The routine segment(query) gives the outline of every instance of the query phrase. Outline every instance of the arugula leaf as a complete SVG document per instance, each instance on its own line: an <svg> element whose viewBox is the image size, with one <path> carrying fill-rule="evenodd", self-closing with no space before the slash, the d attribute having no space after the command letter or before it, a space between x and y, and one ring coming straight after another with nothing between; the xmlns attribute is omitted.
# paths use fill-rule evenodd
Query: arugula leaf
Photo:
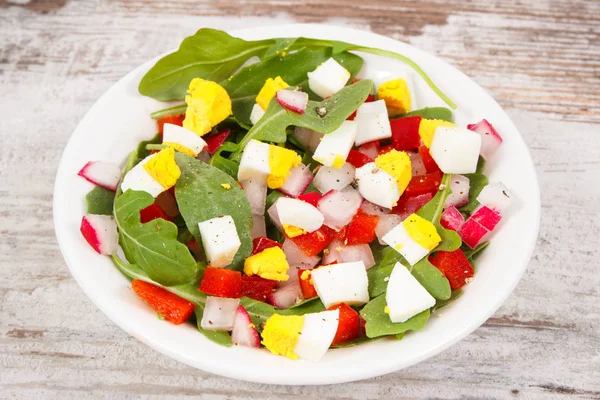
<svg viewBox="0 0 600 400"><path fill-rule="evenodd" d="M119 232L120 243L128 259L132 264L136 264L154 281L165 286L170 286L195 282L199 271L198 265L185 245L177 241L177 229L176 225L163 219L158 219L142 224L140 220L140 210L152 204L155 200L150 194L140 191L128 190L116 198L114 205L114 216Z"/></svg>
<svg viewBox="0 0 600 400"><path fill-rule="evenodd" d="M360 311L360 315L366 320L366 337L373 338L383 336L400 334L410 330L421 330L425 325L430 315L430 309L426 310L401 323L392 323L388 315L384 310L387 305L385 295L381 295L373 299Z"/></svg>
<svg viewBox="0 0 600 400"><path fill-rule="evenodd" d="M367 271L368 279L368 289L370 298L374 298L380 295L386 291L388 283L387 281L396 263L404 261L402 256L395 250L391 247L387 246L378 253L381 257L381 260L374 266Z"/></svg>
<svg viewBox="0 0 600 400"><path fill-rule="evenodd" d="M451 295L451 290L448 279L434 266L429 262L428 257L424 257L412 267L411 273L424 288L435 298L441 300L448 299Z"/></svg>
<svg viewBox="0 0 600 400"><path fill-rule="evenodd" d="M283 52L284 53L290 50L298 38L277 38L272 46L267 49L262 59L267 59L279 55L284 56Z"/></svg>
<svg viewBox="0 0 600 400"><path fill-rule="evenodd" d="M247 41L233 37L223 31L206 28L202 28L193 35L183 40L178 50L160 59L144 76L140 82L138 89L141 94L163 101L184 99L190 81L194 78L199 78L219 82L227 78L253 56L259 56L275 43L274 39L255 41Z"/></svg>
<svg viewBox="0 0 600 400"><path fill-rule="evenodd" d="M446 121L453 122L453 113L450 109L443 107L428 107L421 109L410 112L402 116L403 117L416 116L420 116L427 119L437 119Z"/></svg>
<svg viewBox="0 0 600 400"><path fill-rule="evenodd" d="M453 293L451 295L448 299L444 300L437 300L433 308L432 306L431 312L434 312L446 306L456 300L464 294L463 290L459 289L451 292Z"/></svg>
<svg viewBox="0 0 600 400"><path fill-rule="evenodd" d="M304 314L320 312L326 310L318 297L312 298L287 309L281 310L269 304L246 297L241 297L241 303L249 314L252 321L258 331L262 330L262 324L266 322L266 320L274 314L285 315L304 315Z"/></svg>
<svg viewBox="0 0 600 400"><path fill-rule="evenodd" d="M219 331L207 330L201 327L201 321L203 316L204 310L204 304L200 304L195 306L194 312L196 317L198 330L208 339L215 343L226 347L230 347L233 345L231 337L228 332L224 331Z"/></svg>
<svg viewBox="0 0 600 400"><path fill-rule="evenodd" d="M226 268L241 269L246 258L250 255L252 248L251 228L252 224L252 214L247 198L237 182L233 178L217 168L181 153L176 153L175 158L182 173L175 186L175 196L181 213L189 230L196 239L198 243L202 243L198 223L214 218L226 215L230 215L234 220L241 245L231 265ZM221 184L229 184L231 188L225 189Z"/></svg>
<svg viewBox="0 0 600 400"><path fill-rule="evenodd" d="M474 260L476 256L480 254L481 251L487 247L490 243L491 242L488 241L481 243L474 249L472 249L465 245L463 251L463 252L469 261L470 261Z"/></svg>
<svg viewBox="0 0 600 400"><path fill-rule="evenodd" d="M86 196L87 212L89 214L112 215L114 199L115 199L115 192L101 187L96 185Z"/></svg>
<svg viewBox="0 0 600 400"><path fill-rule="evenodd" d="M478 173L471 174L464 174L470 180L469 200L467 204L459 208L460 212L471 214L479 204L477 197L488 183L488 179L484 174Z"/></svg>
<svg viewBox="0 0 600 400"><path fill-rule="evenodd" d="M339 127L365 100L371 91L373 84L371 80L366 79L345 87L329 98L320 102L310 101L304 114L299 114L286 109L273 99L270 103L265 115L254 125L239 144L237 151L241 152L250 141L254 139L260 141L277 142L277 143L286 141L286 128L291 125L308 128L321 133L330 133ZM322 117L317 114L317 109L326 109L326 114Z"/></svg>

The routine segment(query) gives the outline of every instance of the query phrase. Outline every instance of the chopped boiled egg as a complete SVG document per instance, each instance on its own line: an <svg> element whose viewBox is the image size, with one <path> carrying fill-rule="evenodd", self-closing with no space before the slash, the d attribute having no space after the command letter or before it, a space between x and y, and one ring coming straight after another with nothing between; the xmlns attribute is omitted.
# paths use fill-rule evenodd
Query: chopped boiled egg
<svg viewBox="0 0 600 400"><path fill-rule="evenodd" d="M387 312L392 323L399 323L404 322L416 315L434 306L436 301L415 278L403 264L397 262L389 278L386 294Z"/></svg>
<svg viewBox="0 0 600 400"><path fill-rule="evenodd" d="M407 114L411 109L411 95L408 84L405 79L400 78L380 84L377 90L378 99L384 100L389 114L394 115Z"/></svg>
<svg viewBox="0 0 600 400"><path fill-rule="evenodd" d="M438 127L435 131L430 149L430 153L432 157L443 172L449 174L457 174L472 173L476 172L482 140L480 135L468 129L455 127Z"/></svg>
<svg viewBox="0 0 600 400"><path fill-rule="evenodd" d="M173 148L168 148L147 157L138 164L126 174L120 187L124 193L128 189L140 191L144 191L156 197L164 191L172 187L180 176L181 172L175 161Z"/></svg>
<svg viewBox="0 0 600 400"><path fill-rule="evenodd" d="M295 151L274 145L269 145L269 164L270 172L267 178L267 183L270 189L275 189L283 186L292 169L298 166L302 163L302 159Z"/></svg>
<svg viewBox="0 0 600 400"><path fill-rule="evenodd" d="M356 178L359 192L368 201L382 207L390 209L394 207L400 197L399 185L396 178L377 166L374 162L369 162L356 170Z"/></svg>
<svg viewBox="0 0 600 400"><path fill-rule="evenodd" d="M452 127L456 126L454 123L443 120L433 119L422 119L419 125L419 135L424 145L430 148L432 143L433 137L435 132L438 127Z"/></svg>
<svg viewBox="0 0 600 400"><path fill-rule="evenodd" d="M412 214L382 237L382 240L402 255L411 266L415 264L428 254L440 243L441 239L433 223L415 214Z"/></svg>
<svg viewBox="0 0 600 400"><path fill-rule="evenodd" d="M331 96L344 87L350 78L351 74L333 58L330 58L320 65L313 71L308 73L309 86L312 91L323 98L326 98Z"/></svg>
<svg viewBox="0 0 600 400"><path fill-rule="evenodd" d="M270 173L269 152L270 154L269 144L260 142L256 140L251 140L246 146L243 151L238 171L238 181L243 181L252 178L265 178Z"/></svg>
<svg viewBox="0 0 600 400"><path fill-rule="evenodd" d="M321 227L324 221L324 216L316 207L304 201L296 199L284 197L280 197L275 203L280 221L289 237L293 237L288 232L289 227L295 227L305 232L313 232Z"/></svg>
<svg viewBox="0 0 600 400"><path fill-rule="evenodd" d="M236 228L234 220L231 216L222 216L198 223L203 246L209 266L218 268L227 266L232 262L241 244Z"/></svg>
<svg viewBox="0 0 600 400"><path fill-rule="evenodd" d="M357 123L354 121L344 121L338 129L328 134L325 134L318 145L313 155L313 159L322 164L329 167L341 168L344 164L349 153L354 143L357 132Z"/></svg>
<svg viewBox="0 0 600 400"><path fill-rule="evenodd" d="M266 322L262 334L263 343L268 350L277 355L283 355L292 359L302 359L310 361L317 361L321 359L331 345L337 331L339 320L339 310L332 310L298 316L273 314Z"/></svg>
<svg viewBox="0 0 600 400"><path fill-rule="evenodd" d="M204 148L207 144L202 138L193 132L187 129L177 125L166 123L163 127L163 144L172 147L176 150L188 155L195 158Z"/></svg>
<svg viewBox="0 0 600 400"><path fill-rule="evenodd" d="M256 103L265 111L266 111L270 102L276 94L277 91L289 87L289 86L279 75L275 79L271 78L268 78L256 97Z"/></svg>
<svg viewBox="0 0 600 400"><path fill-rule="evenodd" d="M254 125L264 116L265 112L262 108L257 102L253 106L251 113L249 118L250 118L251 123Z"/></svg>
<svg viewBox="0 0 600 400"><path fill-rule="evenodd" d="M211 131L212 128L227 118L232 112L232 107L231 100L226 90L216 82L195 78L190 82L185 101L187 105L186 116L183 122L183 127L192 131L201 136Z"/></svg>
<svg viewBox="0 0 600 400"><path fill-rule="evenodd" d="M382 139L390 138L392 134L391 127L385 101L383 100L379 100L374 102L368 102L361 105L357 110L355 120L358 126L356 135L355 144L359 146L365 143Z"/></svg>
<svg viewBox="0 0 600 400"><path fill-rule="evenodd" d="M369 301L368 284L368 279L365 264L361 261L341 263L321 267L311 270L311 276L317 293L326 308L343 302L349 305L360 305L365 304Z"/></svg>
<svg viewBox="0 0 600 400"><path fill-rule="evenodd" d="M256 275L266 279L280 281L286 281L290 278L287 273L289 266L284 251L279 247L275 246L266 249L261 252L247 258L244 264L244 273L249 276Z"/></svg>
<svg viewBox="0 0 600 400"><path fill-rule="evenodd" d="M412 169L410 157L405 152L401 152L394 149L386 153L378 156L374 161L377 166L386 172L395 179L398 186L399 192L401 194L405 191L412 177Z"/></svg>

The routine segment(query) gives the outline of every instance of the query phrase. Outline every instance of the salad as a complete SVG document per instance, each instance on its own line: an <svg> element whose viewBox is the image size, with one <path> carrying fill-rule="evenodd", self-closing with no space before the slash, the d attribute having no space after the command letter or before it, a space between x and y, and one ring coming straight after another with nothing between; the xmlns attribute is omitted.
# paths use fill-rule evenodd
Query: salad
<svg viewBox="0 0 600 400"><path fill-rule="evenodd" d="M329 348L351 346L386 337L401 340L405 332L422 330L432 313L456 299L475 277L475 256L486 247L510 205L512 194L501 182L489 183L483 169L502 144L501 136L486 119L461 127L452 122L454 105L419 67L401 54L342 42L303 38L279 38L248 42L213 29L202 29L182 42L179 50L162 58L148 71L139 84L139 93L163 101L179 100L181 104L152 113L159 133L133 149L124 167L104 161L89 161L78 173L96 186L87 194L87 213L82 219L80 232L97 253L111 257L117 268L131 280L132 290L170 324L194 323L205 337L224 346L264 347L273 353L295 359L319 361ZM390 72L387 80L357 79L364 61L355 51L390 57L405 63L410 69ZM449 106L415 109L416 82L426 85Z"/></svg>

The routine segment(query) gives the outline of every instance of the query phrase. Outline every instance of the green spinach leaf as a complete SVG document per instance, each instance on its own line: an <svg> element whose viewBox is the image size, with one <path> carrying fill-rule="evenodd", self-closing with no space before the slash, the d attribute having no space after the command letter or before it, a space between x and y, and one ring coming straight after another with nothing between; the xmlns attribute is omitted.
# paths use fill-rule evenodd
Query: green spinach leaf
<svg viewBox="0 0 600 400"><path fill-rule="evenodd" d="M325 309L320 299L316 297L305 301L287 309L281 310L269 304L246 297L241 297L241 303L249 314L251 319L257 330L262 330L262 324L266 322L266 320L274 314L285 315L302 315L310 313L314 313L324 311Z"/></svg>
<svg viewBox="0 0 600 400"><path fill-rule="evenodd" d="M200 304L195 306L194 310L197 322L197 327L200 332L208 339L217 344L227 347L232 347L232 341L231 337L229 333L225 331L219 331L207 330L201 327L201 321L203 316L204 310L204 304Z"/></svg>
<svg viewBox="0 0 600 400"><path fill-rule="evenodd" d="M456 300L465 293L461 290L459 289L451 292L453 293L451 295L448 299L444 300L437 300L433 308L432 306L431 312L434 312L446 306Z"/></svg>
<svg viewBox="0 0 600 400"><path fill-rule="evenodd" d="M467 204L459 208L459 211L469 214L472 213L479 204L477 197L488 183L488 179L484 174L478 173L471 174L464 174L470 180L469 200Z"/></svg>
<svg viewBox="0 0 600 400"><path fill-rule="evenodd" d="M272 57L281 55L282 57L288 51L292 48L297 39L298 38L277 38L272 46L267 49L262 59L267 59Z"/></svg>
<svg viewBox="0 0 600 400"><path fill-rule="evenodd" d="M427 107L422 109L416 110L403 115L403 117L416 116L420 116L426 119L435 119L442 120L450 122L453 122L453 113L450 109L443 107Z"/></svg>
<svg viewBox="0 0 600 400"><path fill-rule="evenodd" d="M384 311L387 304L386 302L385 295L381 295L373 299L361 310L360 315L366 320L366 336L370 338L374 338L391 335L397 335L410 330L421 330L425 325L430 315L430 310L426 310L416 315L402 323L392 323L388 314Z"/></svg>
<svg viewBox="0 0 600 400"><path fill-rule="evenodd" d="M447 299L451 296L451 290L448 279L434 266L429 262L428 257L424 257L412 267L411 273L417 280L434 298L442 300Z"/></svg>
<svg viewBox="0 0 600 400"><path fill-rule="evenodd" d="M244 260L250 255L252 248L251 228L252 224L252 215L249 203L243 191L233 178L217 168L181 153L176 153L175 158L182 173L175 186L175 195L179 208L188 228L198 243L202 243L198 223L214 218L226 215L230 215L234 220L241 245L232 263L228 268L239 269L243 268ZM223 188L222 184L230 185L229 189Z"/></svg>
<svg viewBox="0 0 600 400"><path fill-rule="evenodd" d="M101 187L96 185L86 196L87 212L89 214L112 215L113 209L113 205L115 197L115 192Z"/></svg>
<svg viewBox="0 0 600 400"><path fill-rule="evenodd" d="M467 258L470 262L475 259L477 255L479 255L481 251L487 247L490 243L491 242L488 241L481 243L474 249L472 249L465 245L463 247L463 252Z"/></svg>

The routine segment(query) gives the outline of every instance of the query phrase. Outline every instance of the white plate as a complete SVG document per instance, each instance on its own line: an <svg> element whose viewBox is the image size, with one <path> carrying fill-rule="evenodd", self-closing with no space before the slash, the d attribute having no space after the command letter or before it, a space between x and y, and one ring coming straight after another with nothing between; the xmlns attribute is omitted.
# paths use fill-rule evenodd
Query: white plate
<svg viewBox="0 0 600 400"><path fill-rule="evenodd" d="M320 25L286 25L247 29L233 32L234 36L250 39L302 36L340 40L394 51L408 56L420 65L459 106L455 113L455 120L460 125L477 121L484 116L493 123L504 139L504 144L486 169L491 181L501 180L518 195L519 202L511 210L491 244L479 258L476 279L467 287L464 296L430 319L424 330L406 335L402 341L382 340L351 348L330 350L320 362L294 361L271 354L267 351L239 347L225 348L208 341L190 324L176 326L156 318L156 313L135 296L127 279L118 271L109 258L97 255L79 233L80 221L85 212L84 196L93 186L75 174L88 160L104 160L123 164L127 155L139 141L155 135L155 121L150 119L149 113L163 107L161 103L141 96L137 91L138 82L156 60L152 60L137 68L118 82L103 95L83 118L68 142L59 166L54 190L54 222L59 245L72 274L87 295L105 314L123 329L147 345L175 359L203 370L228 377L257 382L289 385L338 383L374 377L407 367L437 354L479 327L508 297L524 272L533 251L539 226L540 200L538 184L530 155L517 129L503 110L482 88L461 72L437 58L403 43L371 33L340 27ZM367 72L375 78L405 68L403 64L376 56L364 55ZM424 89L424 97L418 99L421 105L443 104ZM415 82L420 91L425 86L420 82Z"/></svg>

